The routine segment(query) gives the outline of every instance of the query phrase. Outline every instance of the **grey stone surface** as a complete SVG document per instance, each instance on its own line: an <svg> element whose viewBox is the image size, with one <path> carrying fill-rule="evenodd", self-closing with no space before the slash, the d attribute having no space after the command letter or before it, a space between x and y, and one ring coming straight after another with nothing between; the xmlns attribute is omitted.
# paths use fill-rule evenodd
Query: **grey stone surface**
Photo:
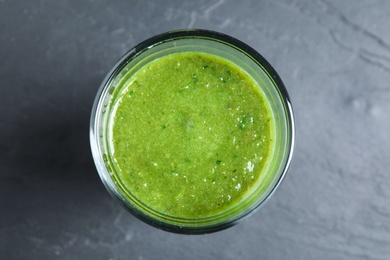
<svg viewBox="0 0 390 260"><path fill-rule="evenodd" d="M277 0L125 1L90 0L86 1L0 0L0 254L0 259L137 259L370 259L381 260L390 259L390 97L390 0ZM154 34L185 27L207 28L229 34L247 43L264 55L277 70L288 88L295 110L297 135L295 156L288 175L269 203L239 225L221 232L199 236L176 235L155 229L134 218L109 196L101 183L91 158L88 135L90 108L99 85L109 68L131 47Z"/></svg>

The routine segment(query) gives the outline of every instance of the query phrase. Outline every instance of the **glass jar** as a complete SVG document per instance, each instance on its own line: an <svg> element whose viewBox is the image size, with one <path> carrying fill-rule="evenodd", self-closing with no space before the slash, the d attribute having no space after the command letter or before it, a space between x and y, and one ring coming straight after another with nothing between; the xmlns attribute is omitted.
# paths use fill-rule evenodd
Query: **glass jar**
<svg viewBox="0 0 390 260"><path fill-rule="evenodd" d="M287 92L282 81L270 64L258 53L252 48L238 40L226 35L212 31L192 29L169 32L155 36L141 43L126 53L107 75L98 92L93 106L90 125L90 140L93 157L99 174L107 190L116 198L134 215L145 222L167 231L186 234L200 234L213 232L228 228L252 213L268 199L279 185L286 173L291 160L294 143L294 122L292 109ZM129 78L147 64L161 57L180 52L199 52L219 56L235 64L248 74L257 84L268 101L272 112L274 123L274 146L264 177L240 202L222 212L211 216L186 218L174 216L160 212L150 207L138 199L121 181L120 176L116 173L114 153L110 147L110 119L114 112L113 105L119 94L118 88L123 88L123 78Z"/></svg>

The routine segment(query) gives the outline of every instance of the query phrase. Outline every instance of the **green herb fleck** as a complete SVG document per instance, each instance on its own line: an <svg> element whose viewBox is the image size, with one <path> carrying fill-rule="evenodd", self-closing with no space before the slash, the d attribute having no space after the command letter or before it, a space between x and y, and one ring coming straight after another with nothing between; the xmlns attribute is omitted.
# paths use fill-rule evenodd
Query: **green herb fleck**
<svg viewBox="0 0 390 260"><path fill-rule="evenodd" d="M244 130L245 129L249 126L253 124L253 117L252 117L248 115L243 115L240 120L240 125L239 123L240 128Z"/></svg>
<svg viewBox="0 0 390 260"><path fill-rule="evenodd" d="M198 80L199 81L196 74L194 74L192 75L193 81L194 82L192 83L197 84Z"/></svg>

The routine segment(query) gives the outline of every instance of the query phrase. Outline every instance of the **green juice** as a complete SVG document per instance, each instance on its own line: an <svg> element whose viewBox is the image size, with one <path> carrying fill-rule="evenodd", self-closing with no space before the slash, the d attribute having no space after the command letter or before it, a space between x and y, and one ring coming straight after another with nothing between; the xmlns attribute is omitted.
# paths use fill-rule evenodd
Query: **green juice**
<svg viewBox="0 0 390 260"><path fill-rule="evenodd" d="M188 218L193 219L218 215L237 205L262 183L270 182L270 178L265 178L267 168L271 159L274 147L275 126L270 105L258 84L242 69L230 61L214 55L200 52L181 52L160 57L150 62L135 72L124 74L116 87L110 106L112 107L108 121L108 153L104 156L109 163L110 173L115 184L127 198L160 214L180 218Z"/></svg>

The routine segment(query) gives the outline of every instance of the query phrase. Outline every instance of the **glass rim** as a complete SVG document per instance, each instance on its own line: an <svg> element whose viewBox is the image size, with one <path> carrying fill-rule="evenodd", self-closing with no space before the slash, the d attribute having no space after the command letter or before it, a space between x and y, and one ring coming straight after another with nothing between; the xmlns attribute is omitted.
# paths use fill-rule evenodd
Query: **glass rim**
<svg viewBox="0 0 390 260"><path fill-rule="evenodd" d="M104 185L111 195L119 200L134 216L151 225L164 230L175 233L188 234L204 234L219 231L230 227L234 225L239 221L252 213L258 208L265 203L278 187L284 178L291 163L295 140L295 130L293 110L288 93L283 82L275 70L265 58L250 46L235 38L225 34L209 30L197 29L185 29L162 33L145 40L128 51L112 68L102 82L93 104L90 122L90 142L93 158L99 175ZM160 44L168 41L184 39L207 39L223 43L245 54L263 67L269 78L274 84L280 94L279 96L280 100L285 106L284 115L287 127L286 134L286 140L290 143L286 145L287 149L287 157L283 162L282 171L279 175L272 187L267 193L262 200L252 207L248 207L240 214L235 215L223 222L202 226L184 226L176 225L156 219L146 213L135 207L131 207L131 203L125 200L118 191L113 189L109 183L110 174L107 169L103 158L99 140L100 131L98 123L104 95L107 91L116 75L124 68L129 61L144 52Z"/></svg>

